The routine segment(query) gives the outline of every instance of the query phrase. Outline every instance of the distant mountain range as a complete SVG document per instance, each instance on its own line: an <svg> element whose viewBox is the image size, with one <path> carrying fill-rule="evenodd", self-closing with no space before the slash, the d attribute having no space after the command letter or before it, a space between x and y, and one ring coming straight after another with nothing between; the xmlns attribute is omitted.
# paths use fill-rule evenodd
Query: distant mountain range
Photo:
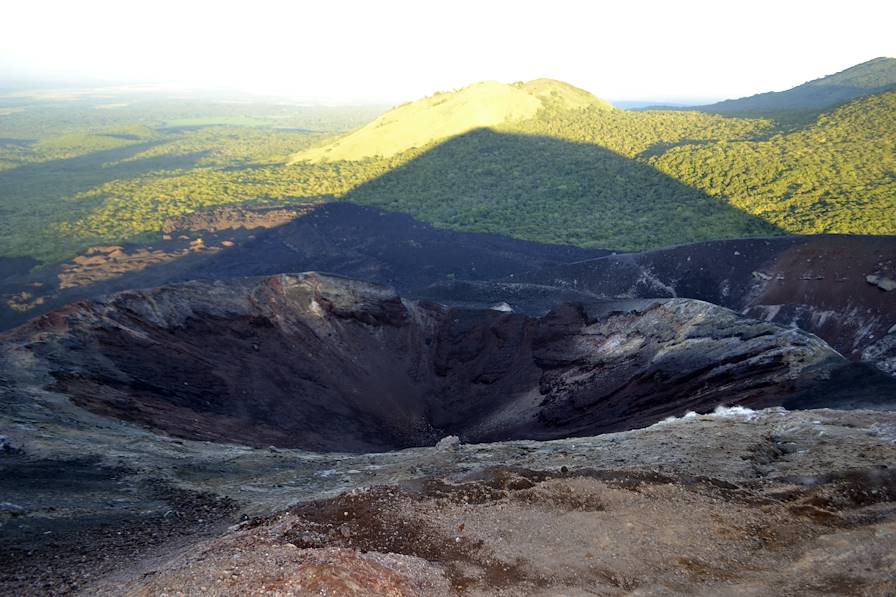
<svg viewBox="0 0 896 597"><path fill-rule="evenodd" d="M711 113L730 115L751 116L773 116L781 113L807 111L820 111L838 106L856 98L896 89L896 58L879 57L831 75L807 82L785 91L760 93L749 97L727 100L704 106L689 108Z"/></svg>

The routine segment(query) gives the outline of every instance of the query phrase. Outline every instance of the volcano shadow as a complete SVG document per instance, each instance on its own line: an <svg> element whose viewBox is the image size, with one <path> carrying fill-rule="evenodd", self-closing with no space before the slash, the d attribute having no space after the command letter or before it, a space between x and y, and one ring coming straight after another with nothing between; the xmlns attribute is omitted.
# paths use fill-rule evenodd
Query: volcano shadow
<svg viewBox="0 0 896 597"><path fill-rule="evenodd" d="M71 288L42 297L44 302L23 313L0 305L0 329L11 327L67 302L131 288L159 286L175 281L322 270L391 286L406 293L440 282L490 280L609 254L607 249L624 250L727 237L766 237L783 233L775 226L683 184L647 165L592 144L574 143L547 137L504 133L480 129L435 145L405 164L356 188L338 201L321 206L285 224L256 232L244 230L228 239L237 245L210 255L195 253L85 287ZM120 168L139 168L146 160L109 167L96 176L120 175ZM34 292L23 278L0 289L12 294L25 290ZM215 233L201 233L208 243L215 243ZM98 154L88 159L112 159ZM77 208L89 209L87 200Z"/></svg>
<svg viewBox="0 0 896 597"><path fill-rule="evenodd" d="M317 270L334 273L387 285L406 292L442 281L496 279L537 269L551 267L607 255L609 251L562 245L546 245L491 234L465 233L436 228L410 216L344 202L317 205L303 215L281 225L261 230L224 231L201 235L210 246L225 240L235 241L235 246L223 247L213 254L193 252L179 258L83 286L68 288L45 298L43 303L26 312L19 312L0 303L0 330L18 325L40 314L74 301L128 289L161 286L172 282L196 279L219 279ZM22 276L0 284L0 293L34 289L27 285L39 274L34 274L30 279ZM30 268L29 262L9 264L9 270ZM0 273L6 265L0 259Z"/></svg>
<svg viewBox="0 0 896 597"><path fill-rule="evenodd" d="M713 239L776 235L785 233L778 227L686 185L648 165L593 144L571 142L543 136L514 134L478 129L438 144L405 164L352 190L344 200L410 214L439 227L469 231L499 233L527 240L623 250L634 250Z"/></svg>
<svg viewBox="0 0 896 597"><path fill-rule="evenodd" d="M176 155L164 155L134 159L140 153L162 144L162 141L152 141L119 148L98 151L78 156L22 165L15 168L0 172L0 196L7 200L18 199L44 199L51 197L76 195L110 181L129 178L157 170L181 168L191 168L210 152L202 151Z"/></svg>
<svg viewBox="0 0 896 597"><path fill-rule="evenodd" d="M165 155L132 159L139 154L161 144L163 141L152 141L113 149L98 151L79 156L23 165L0 172L0 212L4 217L0 218L0 235L15 237L17 230L23 226L41 229L58 219L61 203L65 203L65 213L73 211L87 213L103 199L80 200L75 202L66 199L111 181L128 179L157 170L186 169L196 166L208 152L203 151L171 156Z"/></svg>

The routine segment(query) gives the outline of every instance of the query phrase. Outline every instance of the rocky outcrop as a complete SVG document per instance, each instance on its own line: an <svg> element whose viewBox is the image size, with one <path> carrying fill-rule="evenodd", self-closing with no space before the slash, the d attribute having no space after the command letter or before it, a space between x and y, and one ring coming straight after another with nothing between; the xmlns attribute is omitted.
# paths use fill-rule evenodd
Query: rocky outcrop
<svg viewBox="0 0 896 597"><path fill-rule="evenodd" d="M745 318L710 303L685 299L638 300L563 304L542 317L487 309L457 309L403 299L386 287L328 275L311 273L219 282L192 282L150 290L124 292L100 301L79 303L49 314L0 338L3 377L22 385L44 385L91 411L188 438L323 450L372 451L433 444L441 437L457 434L464 442L521 438L546 439L642 427L687 410L710 410L721 404L773 405L820 382L844 360L822 341L803 332Z"/></svg>
<svg viewBox="0 0 896 597"><path fill-rule="evenodd" d="M642 253L610 256L548 268L507 278L505 282L555 286L602 298L683 297L699 299L721 305L754 318L803 329L821 337L847 358L857 361L862 360L866 349L883 337L896 321L896 298L886 290L887 280L896 279L896 237L876 236L821 236L715 241L675 247Z"/></svg>
<svg viewBox="0 0 896 597"><path fill-rule="evenodd" d="M871 362L875 364L877 368L892 376L896 377L896 334L892 330L889 334L866 347L862 354L863 360Z"/></svg>
<svg viewBox="0 0 896 597"><path fill-rule="evenodd" d="M886 276L876 275L867 275L865 279L868 283L873 285L886 292L896 290L896 280Z"/></svg>

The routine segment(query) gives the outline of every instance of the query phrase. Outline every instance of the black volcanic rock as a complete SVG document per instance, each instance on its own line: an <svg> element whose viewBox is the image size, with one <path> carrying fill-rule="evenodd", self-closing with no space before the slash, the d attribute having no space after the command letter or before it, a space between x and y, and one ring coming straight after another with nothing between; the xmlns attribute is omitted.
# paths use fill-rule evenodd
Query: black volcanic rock
<svg viewBox="0 0 896 597"><path fill-rule="evenodd" d="M294 207L296 218L284 223L290 209L220 208L171 220L165 226L175 237L185 233L186 238L202 237L219 252L196 252L90 284L59 290L55 273L49 269L27 274L34 263L0 260L0 299L26 291L33 296L30 310L17 310L0 300L0 330L19 325L37 315L76 301L134 288L156 287L180 281L266 275L300 271L324 271L394 287L403 293L435 283L453 280L487 280L610 254L604 250L535 243L491 234L465 233L435 228L410 216L342 202ZM151 248L180 252L189 241L177 240L155 242ZM244 229L260 224L280 224L270 228ZM4 281L4 267L10 272ZM220 242L237 245L225 247Z"/></svg>
<svg viewBox="0 0 896 597"><path fill-rule="evenodd" d="M713 304L685 299L563 303L543 317L486 309L459 309L403 299L388 288L339 277L310 273L214 282L192 282L143 291L127 291L99 301L76 303L0 336L0 376L9 387L45 387L65 395L88 410L188 438L322 450L375 451L434 443L441 437L458 434L465 442L521 438L546 439L632 429L690 410L706 411L722 404L771 406L818 384L845 361L816 336L745 318Z"/></svg>
<svg viewBox="0 0 896 597"><path fill-rule="evenodd" d="M257 238L207 259L183 275L182 279L269 275L297 271L324 271L393 287L402 293L446 279L471 280L487 280L536 269L607 255L610 251L561 245L549 245L514 239L498 235L458 232L436 228L407 215L342 202L323 205L284 225L259 233Z"/></svg>

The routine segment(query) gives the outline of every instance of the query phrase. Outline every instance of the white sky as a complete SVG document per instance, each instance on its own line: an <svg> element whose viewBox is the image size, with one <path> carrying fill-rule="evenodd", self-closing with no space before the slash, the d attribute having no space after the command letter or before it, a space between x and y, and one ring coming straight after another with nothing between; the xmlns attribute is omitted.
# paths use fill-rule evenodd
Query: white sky
<svg viewBox="0 0 896 597"><path fill-rule="evenodd" d="M47 79L74 81L83 79L221 89L340 101L404 101L489 78L508 82L543 77L562 79L608 99L666 99L739 97L763 91L784 89L878 56L896 56L896 2L884 0L816 1L638 0L615 3L555 0L532 1L442 0L438 1L258 0L204 2L189 0L4 0L0 15L0 80Z"/></svg>

